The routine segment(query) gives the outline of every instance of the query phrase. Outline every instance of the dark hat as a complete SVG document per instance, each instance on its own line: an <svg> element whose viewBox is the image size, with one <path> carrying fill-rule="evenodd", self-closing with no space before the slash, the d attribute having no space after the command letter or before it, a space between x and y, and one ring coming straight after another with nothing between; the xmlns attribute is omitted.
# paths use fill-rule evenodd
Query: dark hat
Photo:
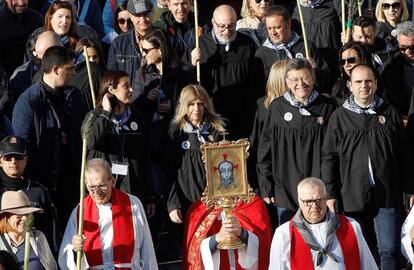
<svg viewBox="0 0 414 270"><path fill-rule="evenodd" d="M127 7L128 12L132 14L132 15L136 15L141 14L146 12L150 12L152 9L152 4L150 1L146 0L128 0Z"/></svg>
<svg viewBox="0 0 414 270"><path fill-rule="evenodd" d="M26 155L27 151L26 150L26 145L25 141L21 138L16 136L6 136L0 143L0 156L13 155L11 154L20 155Z"/></svg>

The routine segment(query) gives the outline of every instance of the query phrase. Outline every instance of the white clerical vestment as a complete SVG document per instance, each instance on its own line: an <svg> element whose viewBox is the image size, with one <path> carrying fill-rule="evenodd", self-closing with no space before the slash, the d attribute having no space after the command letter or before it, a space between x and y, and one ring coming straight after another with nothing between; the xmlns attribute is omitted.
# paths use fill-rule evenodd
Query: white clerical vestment
<svg viewBox="0 0 414 270"><path fill-rule="evenodd" d="M290 251L291 247L289 226L291 222L287 222L277 228L272 240L270 258L269 270L279 270L290 269ZM364 238L359 224L353 219L347 217L351 224L357 240L359 249L361 270L377 270L378 268ZM336 236L332 245L332 254L334 255L338 262L336 262L326 255L325 258L321 265L316 266L317 258L317 252L311 249L311 252L315 270L345 270L344 260L342 251L337 237ZM307 224L318 244L322 247L324 247L326 243L327 229L327 222L326 221L316 224Z"/></svg>
<svg viewBox="0 0 414 270"><path fill-rule="evenodd" d="M410 231L412 226L414 225L414 212L412 208L404 223L402 227L401 234L401 250L403 255L409 260L411 264L414 264L414 258L413 249L411 243Z"/></svg>
<svg viewBox="0 0 414 270"><path fill-rule="evenodd" d="M134 243L134 252L131 269L136 270L157 270L158 268L152 240L148 224L143 207L139 199L132 195L128 194L131 204L135 242ZM91 269L114 270L113 259L113 250L112 245L113 241L112 212L111 208L112 204L110 202L102 205L98 205L100 236L101 240L103 267L94 267L90 268L86 259L83 255L82 269ZM58 259L59 267L63 270L76 270L76 258L73 251L72 240L73 236L77 234L78 214L77 216L78 208L77 207L73 210L68 222L60 249ZM122 268L122 265L117 266Z"/></svg>

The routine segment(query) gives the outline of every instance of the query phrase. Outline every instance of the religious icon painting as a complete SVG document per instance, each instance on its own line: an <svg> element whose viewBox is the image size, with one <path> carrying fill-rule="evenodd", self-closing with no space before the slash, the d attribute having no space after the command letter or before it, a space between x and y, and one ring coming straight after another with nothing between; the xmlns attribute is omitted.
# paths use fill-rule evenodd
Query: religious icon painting
<svg viewBox="0 0 414 270"><path fill-rule="evenodd" d="M249 142L244 139L231 142L227 141L223 141L216 143L205 143L200 148L202 152L202 158L205 164L207 184L205 193L209 198L211 200L227 197L244 197L249 195L249 186L247 180L246 160L248 155Z"/></svg>

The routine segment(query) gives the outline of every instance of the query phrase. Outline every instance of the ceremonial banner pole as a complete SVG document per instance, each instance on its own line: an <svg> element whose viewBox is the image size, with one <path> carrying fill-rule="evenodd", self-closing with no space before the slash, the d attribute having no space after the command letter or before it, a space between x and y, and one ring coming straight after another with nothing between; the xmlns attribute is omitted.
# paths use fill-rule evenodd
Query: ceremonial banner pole
<svg viewBox="0 0 414 270"><path fill-rule="evenodd" d="M303 18L302 10L301 9L300 0L297 0L297 5L300 17L302 31L303 41L304 39L305 54L307 59L310 59L310 56L308 46L306 33L305 26Z"/></svg>
<svg viewBox="0 0 414 270"><path fill-rule="evenodd" d="M195 36L195 40L196 48L199 49L199 34L198 30L199 26L198 21L198 1L196 0L194 0L194 12L195 28L194 32ZM200 61L197 62L196 71L197 77L197 81L200 85L201 82Z"/></svg>
<svg viewBox="0 0 414 270"><path fill-rule="evenodd" d="M342 31L343 35L346 35L346 5L345 0L341 0L341 11L342 15L341 13L342 21ZM345 44L345 42L342 43Z"/></svg>
<svg viewBox="0 0 414 270"><path fill-rule="evenodd" d="M80 184L80 195L78 225L78 235L83 236L84 214L84 208L85 186L84 180L85 174L85 169L87 150L87 137L89 132L90 124L93 114L90 114L85 124L82 128L82 159L81 163ZM81 270L81 265L83 252L84 251L81 250L77 251L77 261L76 259L77 270Z"/></svg>
<svg viewBox="0 0 414 270"><path fill-rule="evenodd" d="M92 79L92 74L91 72L89 58L87 54L87 47L85 46L83 46L83 52L84 58L85 56L87 70L89 82L91 95L92 99L93 107L94 109L96 106L96 101L94 87Z"/></svg>
<svg viewBox="0 0 414 270"><path fill-rule="evenodd" d="M362 16L362 10L363 0L358 0L358 12L359 16Z"/></svg>
<svg viewBox="0 0 414 270"><path fill-rule="evenodd" d="M23 269L25 270L29 270L29 264L30 248L31 244L30 243L30 233L33 222L33 218L32 214L30 214L27 219L24 225L25 231L25 240L24 259L24 264Z"/></svg>
<svg viewBox="0 0 414 270"><path fill-rule="evenodd" d="M349 42L351 36L351 32L352 24L353 14L354 10L353 9L355 2L355 0L350 0L348 4L348 17L346 25L347 30L346 35L346 42Z"/></svg>

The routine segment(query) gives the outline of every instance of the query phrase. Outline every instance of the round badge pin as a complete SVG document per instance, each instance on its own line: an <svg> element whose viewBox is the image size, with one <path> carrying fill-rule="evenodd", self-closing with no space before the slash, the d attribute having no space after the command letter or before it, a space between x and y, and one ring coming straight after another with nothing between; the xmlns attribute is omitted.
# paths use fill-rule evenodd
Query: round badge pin
<svg viewBox="0 0 414 270"><path fill-rule="evenodd" d="M304 57L305 56L301 53L297 53L295 56L295 58L298 58L303 59Z"/></svg>
<svg viewBox="0 0 414 270"><path fill-rule="evenodd" d="M293 118L293 114L290 112L288 112L284 114L284 120L287 121L291 121Z"/></svg>
<svg viewBox="0 0 414 270"><path fill-rule="evenodd" d="M186 140L187 141L183 141L181 144L182 149L187 150L189 149L191 144L190 143L190 142Z"/></svg>
<svg viewBox="0 0 414 270"><path fill-rule="evenodd" d="M138 128L138 124L135 122L131 122L130 126L133 131L136 131Z"/></svg>
<svg viewBox="0 0 414 270"><path fill-rule="evenodd" d="M378 119L380 123L384 125L386 121L385 117L383 115L379 115L381 116L378 116Z"/></svg>
<svg viewBox="0 0 414 270"><path fill-rule="evenodd" d="M320 117L317 117L317 122L318 124L323 125L324 123L324 119L321 115Z"/></svg>

